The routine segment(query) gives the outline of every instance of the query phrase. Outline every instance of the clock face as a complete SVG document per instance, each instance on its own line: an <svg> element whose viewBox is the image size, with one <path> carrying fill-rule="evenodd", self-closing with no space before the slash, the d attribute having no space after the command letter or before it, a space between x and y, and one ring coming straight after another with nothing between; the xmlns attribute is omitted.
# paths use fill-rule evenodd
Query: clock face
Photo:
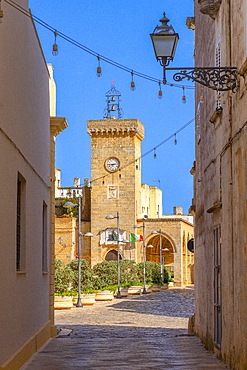
<svg viewBox="0 0 247 370"><path fill-rule="evenodd" d="M118 159L114 157L107 159L105 163L105 166L107 170L111 172L115 172L120 167L120 163Z"/></svg>

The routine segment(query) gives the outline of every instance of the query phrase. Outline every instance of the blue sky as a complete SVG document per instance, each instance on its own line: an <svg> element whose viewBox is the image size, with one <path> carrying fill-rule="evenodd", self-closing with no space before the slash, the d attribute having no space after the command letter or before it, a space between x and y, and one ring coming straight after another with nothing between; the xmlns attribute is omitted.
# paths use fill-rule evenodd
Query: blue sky
<svg viewBox="0 0 247 370"><path fill-rule="evenodd" d="M105 94L111 87L112 80L121 94L121 107L123 111L123 118L137 118L145 125L145 138L142 143L142 153L149 151L178 130L194 117L194 90L185 89L187 104L182 104L182 88L162 86L163 98L158 100L158 83L134 77L136 88L134 92L130 89L131 75L104 62L101 63L102 75L99 79L96 75L97 58L83 51L58 37L59 54L55 58L51 53L54 37L53 33L37 24L37 29L47 62L54 65L54 76L57 87L57 115L66 117L69 127L57 137L56 152L56 166L62 170L62 186L72 186L74 177L80 177L82 184L84 178L90 177L90 137L86 131L87 120L96 119L103 119L103 113L106 105ZM180 37L174 61L170 65L170 67L193 67L194 39L193 31L188 29L185 23L188 16L193 16L194 0L145 0L141 1L125 0L71 0L28 0L33 14L41 19L58 31L72 38L96 52L129 68L162 80L162 67L156 61L150 36L165 11L173 27ZM194 122L176 136L177 146L172 138L156 150L156 160L152 153L142 159L142 183L158 186L163 190L163 214L172 213L174 205L182 205L185 214L191 204L193 179L190 172L194 159ZM167 78L168 82L173 83L172 73L168 71ZM190 82L185 81L184 86L192 86Z"/></svg>

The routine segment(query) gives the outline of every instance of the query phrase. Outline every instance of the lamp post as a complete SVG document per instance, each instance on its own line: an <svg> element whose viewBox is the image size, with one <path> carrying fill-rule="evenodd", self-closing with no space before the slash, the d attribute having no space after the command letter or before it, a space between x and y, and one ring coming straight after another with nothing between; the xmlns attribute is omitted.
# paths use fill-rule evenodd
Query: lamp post
<svg viewBox="0 0 247 370"><path fill-rule="evenodd" d="M81 239L79 239L83 236L87 237L91 237L94 235L90 232L88 232L84 234L81 233L81 197L78 197L78 204L75 204L71 202L67 202L62 206L65 208L69 208L78 207L78 297L76 307L83 307L81 300Z"/></svg>
<svg viewBox="0 0 247 370"><path fill-rule="evenodd" d="M164 280L164 269L162 257L162 231L161 229L158 231L152 231L151 234L159 234L160 240L159 250L160 258L160 262L161 276L162 284Z"/></svg>
<svg viewBox="0 0 247 370"><path fill-rule="evenodd" d="M172 26L168 25L169 20L164 12L164 16L160 19L161 25L155 28L152 34L150 34L152 41L156 58L163 67L163 83L166 84L166 71L169 70L180 71L174 74L173 78L176 82L180 82L184 79L191 80L214 90L221 91L235 90L237 85L238 72L236 67L194 67L166 68L174 58L174 57L179 36L175 31Z"/></svg>
<svg viewBox="0 0 247 370"><path fill-rule="evenodd" d="M117 278L118 282L118 292L116 296L118 299L122 298L120 290L120 280L121 278L120 273L121 275L120 268L120 247L119 249L120 242L119 238L120 232L120 216L118 211L116 216L114 216L110 214L105 217L107 219L117 219L117 258L118 274Z"/></svg>
<svg viewBox="0 0 247 370"><path fill-rule="evenodd" d="M146 285L146 253L145 236L145 223L144 220L142 225L135 225L134 228L142 228L143 230L143 277L144 281L143 282L144 285L143 290L143 294L147 294Z"/></svg>

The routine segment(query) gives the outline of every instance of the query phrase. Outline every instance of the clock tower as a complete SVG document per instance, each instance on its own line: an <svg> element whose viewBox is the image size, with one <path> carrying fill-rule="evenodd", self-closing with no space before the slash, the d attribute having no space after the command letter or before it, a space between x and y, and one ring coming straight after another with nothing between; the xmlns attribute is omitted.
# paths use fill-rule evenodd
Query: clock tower
<svg viewBox="0 0 247 370"><path fill-rule="evenodd" d="M141 214L141 142L144 137L144 128L141 122L137 119L122 119L118 114L118 119L109 114L114 110L120 112L119 103L119 96L114 95L115 88L113 86L110 92L114 92L110 96L106 94L107 98L107 111L104 119L100 120L89 120L87 124L87 130L91 138L91 231L94 236L91 240L91 264L92 266L105 259L109 260L116 259L117 253L116 233L117 229L117 221L116 216L119 214L120 240L129 239L129 232L133 232L133 228ZM131 250L131 243L121 244L120 245L120 257L130 259L137 261L139 252L135 250ZM108 214L114 215L115 219L105 219Z"/></svg>

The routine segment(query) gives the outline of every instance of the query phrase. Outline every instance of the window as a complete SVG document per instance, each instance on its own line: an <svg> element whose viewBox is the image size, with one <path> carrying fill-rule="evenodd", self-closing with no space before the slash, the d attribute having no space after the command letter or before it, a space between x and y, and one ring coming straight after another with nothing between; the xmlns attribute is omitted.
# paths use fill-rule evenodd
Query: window
<svg viewBox="0 0 247 370"><path fill-rule="evenodd" d="M221 229L220 225L215 228L214 233L214 339L215 345L219 347L221 346L222 332L222 320L221 293Z"/></svg>
<svg viewBox="0 0 247 370"><path fill-rule="evenodd" d="M16 216L16 270L19 271L25 271L25 247L26 249L25 240L25 224L26 226L25 217L25 187L26 183L24 178L19 174L18 173L17 184L17 193Z"/></svg>
<svg viewBox="0 0 247 370"><path fill-rule="evenodd" d="M42 272L46 272L48 271L47 264L47 236L48 238L47 231L47 206L45 202L43 202L43 206L42 221Z"/></svg>

